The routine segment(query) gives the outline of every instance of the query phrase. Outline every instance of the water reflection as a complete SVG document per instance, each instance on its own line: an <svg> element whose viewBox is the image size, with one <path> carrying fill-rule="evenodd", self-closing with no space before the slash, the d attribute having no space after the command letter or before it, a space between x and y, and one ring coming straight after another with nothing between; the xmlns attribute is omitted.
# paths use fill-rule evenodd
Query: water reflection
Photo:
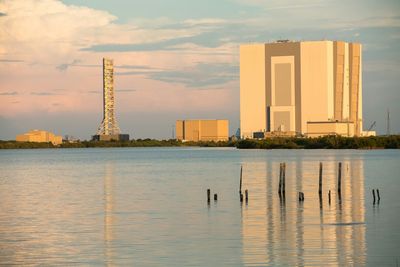
<svg viewBox="0 0 400 267"><path fill-rule="evenodd" d="M363 162L359 160L340 159L343 163L342 172L342 179L341 202L337 190L338 159L332 157L323 162L323 191L321 200L318 194L318 180L319 162L299 160L286 163L286 192L285 197L280 198L278 194L279 170L279 162L261 162L245 163L245 177L243 188L249 189L249 205L243 207L242 218L243 261L246 266L269 265L305 266L325 264L334 266L365 265L366 257L364 187L364 173ZM298 192L304 192L305 202L298 202ZM331 189L331 204L328 200L328 193Z"/></svg>
<svg viewBox="0 0 400 267"><path fill-rule="evenodd" d="M104 246L104 250L105 262L107 266L113 266L113 258L112 243L114 239L113 230L113 226L115 219L113 212L114 208L114 175L113 177L114 170L114 166L113 162L108 162L105 164L104 187Z"/></svg>

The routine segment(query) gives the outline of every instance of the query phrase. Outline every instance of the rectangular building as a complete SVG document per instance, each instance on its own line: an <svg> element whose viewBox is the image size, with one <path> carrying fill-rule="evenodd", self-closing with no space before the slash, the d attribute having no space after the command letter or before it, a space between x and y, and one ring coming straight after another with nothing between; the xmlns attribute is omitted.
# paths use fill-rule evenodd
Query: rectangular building
<svg viewBox="0 0 400 267"><path fill-rule="evenodd" d="M229 138L229 124L228 120L176 120L176 139L183 141L227 141Z"/></svg>
<svg viewBox="0 0 400 267"><path fill-rule="evenodd" d="M45 131L41 130L32 130L24 134L17 135L16 137L16 141L19 142L46 142L46 143L50 142L54 145L58 145L62 143L62 136L57 136L50 132Z"/></svg>
<svg viewBox="0 0 400 267"><path fill-rule="evenodd" d="M240 45L240 126L242 138L253 138L254 132L280 132L290 135L307 135L308 123L323 122L318 128L323 135L332 133L332 129L342 129L328 123L345 123L354 127L354 131L348 131L345 135L362 135L362 84L361 77L362 70L361 45L356 43L349 43L338 41L315 41L291 42L286 40L273 43ZM342 131L335 133L343 135Z"/></svg>

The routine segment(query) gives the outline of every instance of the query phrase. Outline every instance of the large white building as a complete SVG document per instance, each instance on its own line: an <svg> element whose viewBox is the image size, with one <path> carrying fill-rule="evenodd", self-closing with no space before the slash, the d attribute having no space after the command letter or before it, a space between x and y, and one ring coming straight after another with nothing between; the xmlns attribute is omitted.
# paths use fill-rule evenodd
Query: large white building
<svg viewBox="0 0 400 267"><path fill-rule="evenodd" d="M253 138L255 133L261 133L271 134L316 136L334 134L347 136L362 135L362 46L357 43L349 43L338 41L315 41L293 42L285 40L273 43L261 44L248 44L240 46L240 125L242 138Z"/></svg>

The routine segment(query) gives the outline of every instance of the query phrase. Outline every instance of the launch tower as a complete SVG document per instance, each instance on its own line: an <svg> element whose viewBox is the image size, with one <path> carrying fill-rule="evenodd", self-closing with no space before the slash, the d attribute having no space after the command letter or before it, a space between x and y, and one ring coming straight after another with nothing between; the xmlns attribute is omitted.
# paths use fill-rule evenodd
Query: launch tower
<svg viewBox="0 0 400 267"><path fill-rule="evenodd" d="M120 140L129 140L129 134L120 134L120 129L116 120L115 111L114 85L113 60L111 59L103 58L103 119L99 127L98 126L97 134L93 136L93 140L101 141Z"/></svg>

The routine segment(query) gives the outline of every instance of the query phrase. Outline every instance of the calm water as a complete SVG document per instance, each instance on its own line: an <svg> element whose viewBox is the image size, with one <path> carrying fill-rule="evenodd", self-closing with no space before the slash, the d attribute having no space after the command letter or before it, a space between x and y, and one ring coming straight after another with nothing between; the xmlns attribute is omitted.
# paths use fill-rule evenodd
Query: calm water
<svg viewBox="0 0 400 267"><path fill-rule="evenodd" d="M32 265L187 266L329 266L400 266L400 150L367 151L347 150L252 150L188 148L113 149L0 150L0 264ZM278 192L279 162L286 162L286 197L284 202L279 200ZM243 164L243 189L249 189L249 203L241 205L238 193L240 168ZM343 162L341 203L337 195L337 163ZM323 164L323 198L321 204L318 197L318 173L320 160ZM373 204L371 191L379 187L382 199L379 204ZM207 188L211 188L212 194L218 193L218 200L207 205L206 194ZM298 191L305 193L305 203L298 203ZM328 190L332 190L332 200L328 202Z"/></svg>

